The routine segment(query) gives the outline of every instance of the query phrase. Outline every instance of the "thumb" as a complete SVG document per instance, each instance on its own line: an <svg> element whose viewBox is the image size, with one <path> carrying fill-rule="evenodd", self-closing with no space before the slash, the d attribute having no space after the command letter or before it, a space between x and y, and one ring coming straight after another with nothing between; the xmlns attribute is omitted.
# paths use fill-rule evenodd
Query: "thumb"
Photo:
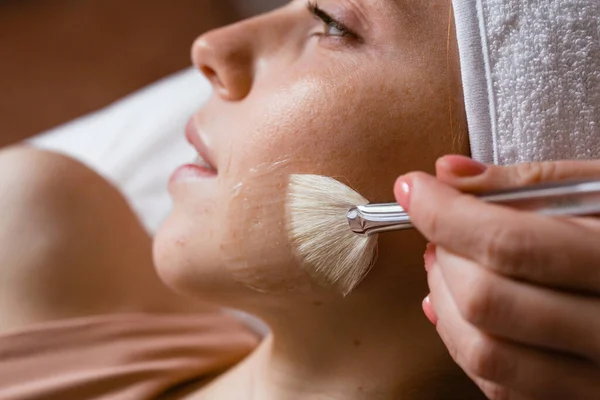
<svg viewBox="0 0 600 400"><path fill-rule="evenodd" d="M467 157L455 155L441 157L436 163L436 175L439 180L463 192L469 192L473 193L517 187L541 183L583 179L600 178L600 160L586 161L552 161L521 163L507 166L486 165L477 162Z"/></svg>

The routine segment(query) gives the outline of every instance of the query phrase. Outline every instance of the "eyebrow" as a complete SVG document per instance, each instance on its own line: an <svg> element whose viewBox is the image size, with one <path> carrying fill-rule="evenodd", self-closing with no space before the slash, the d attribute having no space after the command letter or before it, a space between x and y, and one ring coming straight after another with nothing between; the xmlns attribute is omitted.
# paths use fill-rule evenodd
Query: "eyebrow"
<svg viewBox="0 0 600 400"><path fill-rule="evenodd" d="M364 12L364 7L360 4L360 1L354 0L346 0L346 1L352 8L357 16L359 22L364 30L368 30L370 26L369 20L368 19ZM395 1L393 0L385 0L388 1ZM368 0L371 1L373 0Z"/></svg>

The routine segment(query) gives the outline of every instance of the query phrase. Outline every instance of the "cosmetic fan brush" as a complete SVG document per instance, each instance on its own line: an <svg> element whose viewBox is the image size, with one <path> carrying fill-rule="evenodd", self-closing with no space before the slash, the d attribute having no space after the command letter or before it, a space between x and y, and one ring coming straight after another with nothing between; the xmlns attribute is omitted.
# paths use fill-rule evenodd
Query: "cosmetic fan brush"
<svg viewBox="0 0 600 400"><path fill-rule="evenodd" d="M315 175L297 175L289 176L286 204L288 236L308 272L320 281L339 289L343 295L349 294L365 277L376 260L378 234L386 232L413 228L408 214L397 203L371 204L360 194L333 178ZM552 216L600 214L600 180L537 185L485 194L477 196L483 201Z"/></svg>

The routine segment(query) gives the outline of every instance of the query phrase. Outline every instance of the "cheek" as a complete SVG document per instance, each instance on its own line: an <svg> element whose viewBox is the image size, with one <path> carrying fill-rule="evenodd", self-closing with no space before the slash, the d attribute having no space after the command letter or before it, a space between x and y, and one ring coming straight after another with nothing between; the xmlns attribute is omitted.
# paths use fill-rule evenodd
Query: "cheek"
<svg viewBox="0 0 600 400"><path fill-rule="evenodd" d="M425 111L436 107L429 102L427 107L423 104L420 87L415 87L413 80L415 74L405 73L405 80L391 83L384 73L373 77L365 71L356 71L346 76L342 73L326 79L303 80L295 85L265 96L256 93L255 104L260 104L262 112L254 110L249 114L262 116L255 129L250 128L250 134L239 142L236 152L239 156L238 164L240 173L258 164L285 160L289 162L294 173L310 173L331 176L352 187L373 201L389 201L392 197L391 188L396 177L410 169L430 169L442 143L431 140L431 132L440 132L444 115L427 115ZM429 121L425 128L419 123L424 117Z"/></svg>
<svg viewBox="0 0 600 400"><path fill-rule="evenodd" d="M222 239L226 267L234 280L256 291L268 293L307 293L311 291L312 284L308 276L301 268L294 255L288 239L287 227L285 219L286 191L289 172L287 161L271 164L263 164L250 170L236 186L235 194L227 199L225 226L227 234Z"/></svg>
<svg viewBox="0 0 600 400"><path fill-rule="evenodd" d="M246 170L245 174L231 174L217 178L219 189L210 195L206 195L206 188L197 182L185 183L172 190L175 203L174 210L159 231L154 242L154 255L159 274L165 283L180 292L223 300L229 294L239 294L248 291L273 294L297 293L311 293L314 285L296 260L289 243L284 218L287 175L286 163L281 164L257 166Z"/></svg>
<svg viewBox="0 0 600 400"><path fill-rule="evenodd" d="M180 284L208 290L218 289L205 286L219 277L219 289L232 283L265 293L309 292L315 290L313 283L294 256L285 227L285 193L288 174L303 173L331 176L357 190L371 201L388 201L392 199L392 184L398 175L412 169L430 170L445 144L435 138L447 128L447 114L443 112L446 100L435 95L435 83L424 86L417 84L429 76L426 72L405 70L401 79L392 82L388 77L399 75L396 71L378 71L376 75L371 71L357 69L349 73L340 72L331 76L302 73L303 78L296 81L289 75L256 87L251 96L236 109L236 118L223 118L219 123L218 149L229 158L220 172L219 192L207 199L202 199L202 193L186 193L189 202L176 200L182 208L176 209L167 226L165 238L157 241L157 261L164 265L173 265L175 259L182 274L172 273ZM214 204L214 212L206 214L198 211L207 202Z"/></svg>
<svg viewBox="0 0 600 400"><path fill-rule="evenodd" d="M235 279L259 291L303 291L314 290L313 283L294 257L284 222L286 177L291 173L301 173L331 176L356 189L372 201L388 201L393 198L392 187L397 176L410 169L430 169L444 144L433 136L446 127L444 114L429 111L439 106L430 101L426 108L421 91L409 80L392 85L363 80L351 76L351 81L307 80L265 96L255 93L252 104L258 104L261 108L246 110L246 121L253 121L254 127L245 125L244 137L238 136L232 147L231 176L238 178L231 185L240 185L240 192L229 204L227 215L231 232L237 232L226 244L228 257L227 265ZM429 123L426 128L421 123L425 117Z"/></svg>

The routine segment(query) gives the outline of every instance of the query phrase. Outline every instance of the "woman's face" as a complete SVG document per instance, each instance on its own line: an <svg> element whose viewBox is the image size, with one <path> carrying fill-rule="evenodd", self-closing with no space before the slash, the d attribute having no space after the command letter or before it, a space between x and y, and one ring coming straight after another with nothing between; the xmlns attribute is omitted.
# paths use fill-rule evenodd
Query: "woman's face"
<svg viewBox="0 0 600 400"><path fill-rule="evenodd" d="M320 0L310 3L298 0L274 12L208 33L197 40L192 49L194 63L213 83L214 93L210 101L192 117L186 135L215 171L196 165L186 166L176 172L170 184L175 209L159 232L155 244L155 256L160 274L167 283L179 290L212 298L248 294L314 293L319 290L300 266L286 237L283 218L286 178L291 173L306 173L331 176L354 188L371 201L391 201L394 178L410 170L431 170L435 159L443 153L465 151L465 143L460 137L464 122L455 36L449 25L452 18L449 0ZM421 252L421 248L409 249L381 244L379 263L401 251Z"/></svg>

